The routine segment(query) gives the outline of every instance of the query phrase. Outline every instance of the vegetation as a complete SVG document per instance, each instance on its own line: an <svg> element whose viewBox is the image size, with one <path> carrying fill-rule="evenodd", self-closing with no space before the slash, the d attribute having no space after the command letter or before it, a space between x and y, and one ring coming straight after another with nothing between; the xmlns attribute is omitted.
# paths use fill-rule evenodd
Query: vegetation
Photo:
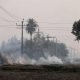
<svg viewBox="0 0 80 80"><path fill-rule="evenodd" d="M49 72L55 72L53 71L57 72L55 71L60 72L80 72L80 65L61 65L57 64L53 65L21 65L15 64L17 65L6 65L0 66L0 70L3 71L17 71L15 72L20 71L25 72L30 71L28 72L35 71L47 72L51 71Z"/></svg>
<svg viewBox="0 0 80 80"><path fill-rule="evenodd" d="M80 20L79 20L75 22L74 22L72 30L72 34L76 36L76 40L79 41L80 39Z"/></svg>
<svg viewBox="0 0 80 80"><path fill-rule="evenodd" d="M56 56L61 59L64 60L65 60L65 59L68 55L68 51L65 44L61 43L57 43L52 40L47 40L44 35L45 34L36 34L35 36L34 34L33 42L32 46L33 45L32 53L29 51L31 50L30 46L31 44L29 40L26 40L25 44L24 42L24 50L27 55L32 58L33 57L35 59L40 59L38 58L42 57L46 58L47 56L45 55L52 56ZM57 53L56 51L57 49ZM59 52L59 53L58 54L58 52ZM64 52L65 52L65 53L64 54Z"/></svg>
<svg viewBox="0 0 80 80"><path fill-rule="evenodd" d="M21 65L17 63L15 66L15 62L13 65L4 65L0 66L0 80L27 80L25 79L30 80L75 80L80 79L80 65L68 65L70 64L66 65L53 64L47 65ZM68 55L68 51L65 45L66 44L60 43L56 43L52 40L47 39L49 40L47 40L44 35L44 34L42 35L39 33L33 36L35 37L32 40L32 36L35 31L36 31L36 27L38 26L36 22L35 23L34 19L29 19L28 22L26 29L26 30L30 35L31 36L30 40L26 40L24 43L24 53L26 53L31 59L35 59L36 61L41 57L42 59L42 56L45 60L47 57L48 56L56 56L62 60L63 61L65 61L65 59ZM74 27L76 23L77 27L78 26L76 22L75 24L74 22L72 33L77 36L78 36L77 39L80 36L76 35L79 34L79 31ZM20 51L19 47L15 47L16 49L14 50L10 48L10 50L8 50L8 53L11 53L11 51L13 55L13 52L16 53L16 51ZM32 51L30 47L33 46ZM18 45L20 45L19 41L17 44ZM4 48L5 45L4 44L2 48ZM5 51L4 51L5 53L7 52ZM57 49L57 54L56 52ZM1 57L2 59L2 54ZM5 62L4 60L3 62ZM32 43L34 44L31 44ZM12 45L13 47L13 44Z"/></svg>
<svg viewBox="0 0 80 80"><path fill-rule="evenodd" d="M33 19L28 19L28 23L26 29L27 32L29 33L31 38L30 39L32 44L32 36L35 31L36 31L36 27L38 27L38 26L37 22Z"/></svg>
<svg viewBox="0 0 80 80"><path fill-rule="evenodd" d="M9 65L3 65L5 66L0 66L0 80L27 80L25 79L30 80L77 80L78 79L79 80L80 78L80 65L75 66L77 65L43 65L45 66L36 65L32 66L34 65L11 65L13 66Z"/></svg>

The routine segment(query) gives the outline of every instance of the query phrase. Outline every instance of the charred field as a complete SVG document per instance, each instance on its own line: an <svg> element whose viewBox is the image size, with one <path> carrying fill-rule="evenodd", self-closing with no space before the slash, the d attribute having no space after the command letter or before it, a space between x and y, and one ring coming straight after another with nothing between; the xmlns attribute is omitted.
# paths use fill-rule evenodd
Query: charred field
<svg viewBox="0 0 80 80"><path fill-rule="evenodd" d="M0 66L0 80L77 80L78 79L79 80L80 78L80 65L2 65L4 66Z"/></svg>

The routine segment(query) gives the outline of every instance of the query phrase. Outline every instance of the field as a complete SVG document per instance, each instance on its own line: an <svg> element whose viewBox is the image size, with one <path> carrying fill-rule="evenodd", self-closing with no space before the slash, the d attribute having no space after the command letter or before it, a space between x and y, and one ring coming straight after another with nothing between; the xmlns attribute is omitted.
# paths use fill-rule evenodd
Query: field
<svg viewBox="0 0 80 80"><path fill-rule="evenodd" d="M41 66L37 65L2 65L4 66L0 66L0 80L80 80L80 65L45 65Z"/></svg>

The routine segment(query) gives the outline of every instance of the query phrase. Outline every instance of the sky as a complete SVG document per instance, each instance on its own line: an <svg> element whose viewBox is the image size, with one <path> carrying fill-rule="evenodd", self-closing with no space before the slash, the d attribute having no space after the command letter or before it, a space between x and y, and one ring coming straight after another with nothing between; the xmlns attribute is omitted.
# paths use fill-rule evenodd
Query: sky
<svg viewBox="0 0 80 80"><path fill-rule="evenodd" d="M3 40L7 40L13 36L17 35L16 36L20 39L21 35L21 29L17 29L15 25L17 24L15 23L20 24L22 23L19 21L23 20L21 19L24 18L26 22L29 18L33 18L37 21L40 28L40 31L45 33L46 35L49 34L52 36L56 37L58 40L58 42L64 43L68 46L73 48L80 52L80 43L79 43L75 41L73 40L75 40L75 36L71 34L71 32L74 21L76 21L80 19L80 9L79 11L80 5L80 0L0 0L0 24L1 28L0 26L0 44ZM2 11L2 7L7 10L10 14L6 14L6 13L3 9ZM25 38L29 35L26 35L25 29L24 31L24 36ZM5 27L3 26L1 26L1 25L10 25Z"/></svg>

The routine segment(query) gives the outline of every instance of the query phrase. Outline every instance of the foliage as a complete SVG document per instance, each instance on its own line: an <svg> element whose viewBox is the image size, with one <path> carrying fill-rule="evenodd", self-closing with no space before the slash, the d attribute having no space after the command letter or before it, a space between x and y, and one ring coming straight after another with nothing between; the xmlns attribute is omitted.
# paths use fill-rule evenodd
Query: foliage
<svg viewBox="0 0 80 80"><path fill-rule="evenodd" d="M38 58L42 57L46 58L48 56L56 56L61 59L64 60L66 56L67 58L68 54L68 51L65 45L66 44L61 43L57 43L53 41L50 41L49 39L49 41L45 39L44 35L39 34L39 35L38 37L38 33L37 35L35 35L33 39L33 42L32 47L33 45L32 53L29 51L32 49L29 48L31 44L29 40L26 40L25 45L24 46L26 50L25 51L26 54L27 52L28 56L33 57L36 59L40 59ZM56 51L57 48L57 53Z"/></svg>
<svg viewBox="0 0 80 80"><path fill-rule="evenodd" d="M36 21L33 19L28 19L28 25L27 23L26 31L30 34L31 38L32 41L32 35L36 30L37 25L38 26Z"/></svg>
<svg viewBox="0 0 80 80"><path fill-rule="evenodd" d="M72 34L76 36L76 40L78 40L79 42L80 38L80 20L75 22L74 22L72 30Z"/></svg>

